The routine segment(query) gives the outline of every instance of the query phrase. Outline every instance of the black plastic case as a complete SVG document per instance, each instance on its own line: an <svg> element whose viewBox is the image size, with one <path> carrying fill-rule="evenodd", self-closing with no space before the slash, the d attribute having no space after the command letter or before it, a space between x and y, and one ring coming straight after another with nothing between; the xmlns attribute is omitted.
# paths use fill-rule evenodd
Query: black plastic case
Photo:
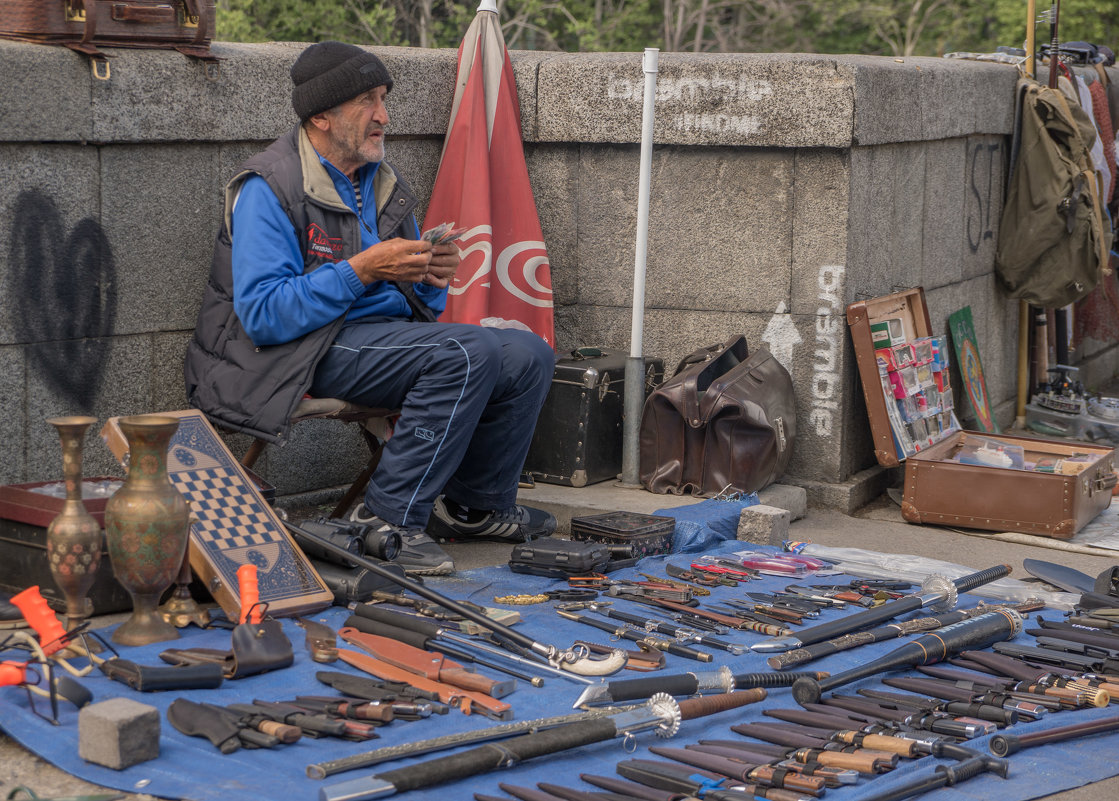
<svg viewBox="0 0 1119 801"><path fill-rule="evenodd" d="M571 536L575 540L605 543L609 545L627 545L633 556L638 558L656 554L666 554L671 552L676 518L618 511L596 515L571 518Z"/></svg>
<svg viewBox="0 0 1119 801"><path fill-rule="evenodd" d="M611 549L603 543L580 542L552 537L546 537L513 546L508 566L515 572L559 578L604 572L611 559Z"/></svg>

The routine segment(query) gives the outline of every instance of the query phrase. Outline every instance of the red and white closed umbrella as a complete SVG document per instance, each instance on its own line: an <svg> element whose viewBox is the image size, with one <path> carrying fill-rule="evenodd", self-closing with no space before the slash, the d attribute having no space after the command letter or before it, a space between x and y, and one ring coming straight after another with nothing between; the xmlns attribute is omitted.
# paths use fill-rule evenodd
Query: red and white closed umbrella
<svg viewBox="0 0 1119 801"><path fill-rule="evenodd" d="M448 304L441 321L530 329L554 346L553 304L549 262L524 159L516 85L501 30L495 0L483 0L459 48L456 90L439 170L424 223L425 230L447 221L467 230L458 241L463 261L449 289Z"/></svg>

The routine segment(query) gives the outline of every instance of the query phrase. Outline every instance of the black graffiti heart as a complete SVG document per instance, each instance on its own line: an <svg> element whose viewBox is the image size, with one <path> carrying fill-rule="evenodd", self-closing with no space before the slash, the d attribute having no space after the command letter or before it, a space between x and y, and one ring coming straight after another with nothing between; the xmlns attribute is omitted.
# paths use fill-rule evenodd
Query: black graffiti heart
<svg viewBox="0 0 1119 801"><path fill-rule="evenodd" d="M27 190L17 197L10 242L9 263L18 341L26 342L30 369L39 371L46 386L67 401L73 412L92 412L102 379L117 307L115 267L111 247L99 223L90 217L82 220L66 236L61 215L52 199L38 190Z"/></svg>

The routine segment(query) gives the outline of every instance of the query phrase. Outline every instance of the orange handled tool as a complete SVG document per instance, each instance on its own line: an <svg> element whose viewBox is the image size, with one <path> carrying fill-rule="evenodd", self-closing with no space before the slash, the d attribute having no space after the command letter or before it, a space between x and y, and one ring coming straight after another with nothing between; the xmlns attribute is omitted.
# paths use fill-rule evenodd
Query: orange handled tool
<svg viewBox="0 0 1119 801"><path fill-rule="evenodd" d="M237 573L239 585L239 594L241 605L240 623L260 623L262 618L259 602L259 595L257 569L255 565L245 564L238 568Z"/></svg>
<svg viewBox="0 0 1119 801"><path fill-rule="evenodd" d="M17 606L30 626L39 634L39 643L45 655L49 656L66 646L66 632L62 625L42 596L38 585L34 585L11 597L11 602Z"/></svg>
<svg viewBox="0 0 1119 801"><path fill-rule="evenodd" d="M21 686L27 684L27 664L13 661L0 662L0 686Z"/></svg>

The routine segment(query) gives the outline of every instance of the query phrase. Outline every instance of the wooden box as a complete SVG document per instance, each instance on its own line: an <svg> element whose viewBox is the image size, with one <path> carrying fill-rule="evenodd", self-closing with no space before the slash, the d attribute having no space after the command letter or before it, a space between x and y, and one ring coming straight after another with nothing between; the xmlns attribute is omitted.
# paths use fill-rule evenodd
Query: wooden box
<svg viewBox="0 0 1119 801"><path fill-rule="evenodd" d="M255 564L258 569L259 600L268 604L268 614L274 617L293 616L315 611L333 604L334 596L258 489L199 410L160 412L159 416L176 417L181 422L168 447L168 474L173 484L181 491L191 507L190 563L195 574L231 619L240 619L240 601L237 570L242 564ZM100 435L121 464L127 466L128 445L116 417L109 419Z"/></svg>
<svg viewBox="0 0 1119 801"><path fill-rule="evenodd" d="M847 315L878 462L885 467L906 466L902 511L906 521L997 531L1010 531L1068 539L1109 506L1116 480L1113 449L1104 446L961 430L952 409L942 409L917 435L892 390L897 387L887 374L895 365L887 365L875 354L889 337L913 340L934 336L921 287L849 305Z"/></svg>

